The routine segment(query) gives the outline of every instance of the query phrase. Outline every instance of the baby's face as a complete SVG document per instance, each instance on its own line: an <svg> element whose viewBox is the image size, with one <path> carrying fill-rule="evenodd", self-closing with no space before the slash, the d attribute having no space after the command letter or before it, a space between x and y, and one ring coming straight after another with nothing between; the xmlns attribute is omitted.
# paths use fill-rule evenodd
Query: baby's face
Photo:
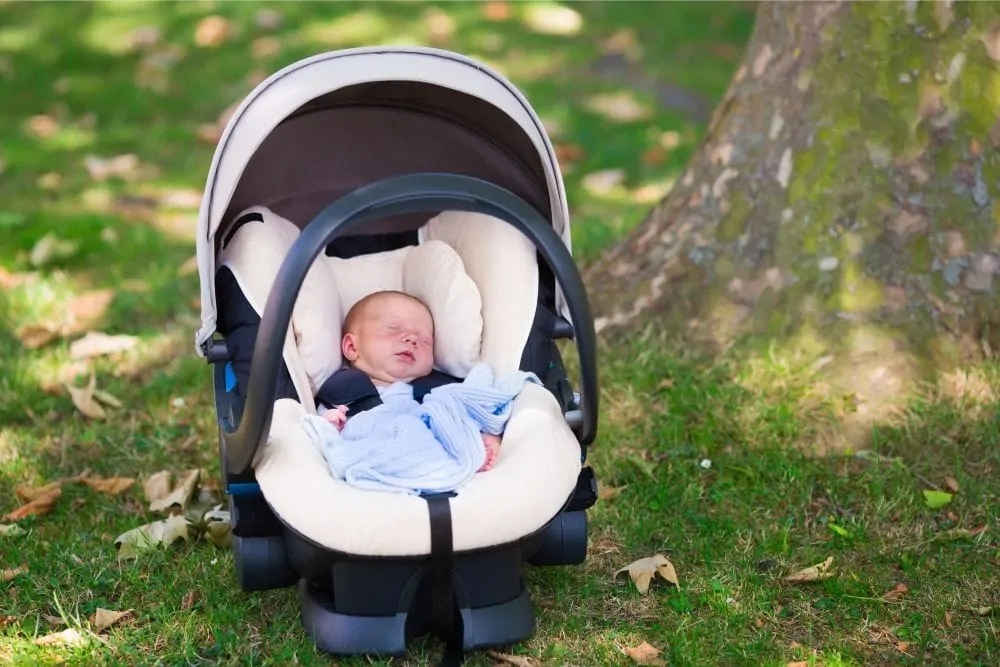
<svg viewBox="0 0 1000 667"><path fill-rule="evenodd" d="M397 381L408 382L431 373L433 366L433 320L426 308L418 302L398 295L388 295L369 305L355 332L344 334L343 351L345 357L374 380L389 384Z"/></svg>

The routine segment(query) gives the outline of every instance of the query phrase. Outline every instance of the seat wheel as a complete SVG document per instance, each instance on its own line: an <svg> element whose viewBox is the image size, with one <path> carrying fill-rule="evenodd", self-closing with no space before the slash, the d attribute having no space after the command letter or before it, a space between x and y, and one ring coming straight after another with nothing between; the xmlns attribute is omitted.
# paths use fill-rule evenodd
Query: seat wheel
<svg viewBox="0 0 1000 667"><path fill-rule="evenodd" d="M293 585L299 578L297 574L290 566L283 536L253 537L241 537L234 535L232 541L236 574L240 587L245 591L255 591L282 588Z"/></svg>

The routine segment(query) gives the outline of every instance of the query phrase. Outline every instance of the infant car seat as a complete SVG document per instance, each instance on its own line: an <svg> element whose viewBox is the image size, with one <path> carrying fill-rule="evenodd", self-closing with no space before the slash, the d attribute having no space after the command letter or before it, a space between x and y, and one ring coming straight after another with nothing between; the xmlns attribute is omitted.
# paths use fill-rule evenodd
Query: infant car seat
<svg viewBox="0 0 1000 667"><path fill-rule="evenodd" d="M570 253L569 219L562 180L552 146L532 108L508 81L468 58L442 50L407 47L355 49L326 53L292 64L261 83L233 114L215 151L200 212L197 249L201 281L202 321L196 336L197 352L213 365L222 476L230 507L235 567L240 587L250 591L298 585L303 627L321 649L332 653L400 655L417 635L434 634L446 643L446 661L457 661L462 651L522 641L534 630L534 612L521 573L522 565L580 564L587 553L587 510L596 500L596 482L585 455L596 434L598 401L595 331L583 285ZM496 465L453 493L421 496L363 490L333 477L319 450L298 423L304 414L316 413L315 393L342 363L339 346L343 316L359 298L380 289L400 289L424 299L434 316L436 369L461 379L479 361L501 372L518 369L535 372L542 385L528 384L515 400ZM580 358L580 392L573 391L555 342L573 338Z"/></svg>

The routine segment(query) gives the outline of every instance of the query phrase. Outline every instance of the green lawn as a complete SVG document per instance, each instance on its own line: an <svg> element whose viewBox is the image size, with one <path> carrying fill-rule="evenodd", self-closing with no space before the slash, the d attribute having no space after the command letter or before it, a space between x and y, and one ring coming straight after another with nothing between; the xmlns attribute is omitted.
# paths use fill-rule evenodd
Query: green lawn
<svg viewBox="0 0 1000 667"><path fill-rule="evenodd" d="M274 3L279 25L254 2L0 3L0 489L0 517L23 504L14 490L78 476L135 478L130 488L117 496L68 480L51 512L17 521L24 533L0 538L0 664L330 664L301 633L293 589L246 595L237 589L230 553L201 538L118 562L114 541L119 534L164 516L148 510L141 481L160 470L204 469L207 482L219 476L209 369L193 353L199 279L189 271L197 204L214 145L201 135L262 76L315 51L369 43L428 43L465 52L497 66L520 86L550 127L566 166L576 256L584 264L628 230L669 186L696 147L712 104L721 97L752 27L754 7L748 3L572 3L575 14L529 3ZM697 359L654 332L621 349L601 349L603 394L601 432L591 460L608 492L592 511L590 557L583 567L525 569L540 618L535 637L503 652L566 665L631 664L626 650L647 642L670 664L882 664L886 663L997 664L1000 575L997 365L971 369L923 390L905 415L876 433L879 456L810 454L827 422L850 405L818 401L810 372L778 357L763 365L739 358ZM645 595L612 574L629 562L658 553L671 559L680 588L659 582ZM84 384L92 372L97 386L122 401L104 420L88 420L74 407L64 383ZM88 331L137 337L131 349L86 360L74 359L69 345ZM833 577L793 584L785 576L832 557ZM377 664L431 664L441 648L430 640L415 647L407 658ZM108 629L96 631L89 620L98 608L131 612ZM923 491L950 489L950 503L931 509ZM68 629L70 643L37 643L39 638ZM226 32L199 21L214 14L230 19ZM491 665L496 659L479 654L468 664ZM41 336L53 339L38 348L24 343ZM372 664L358 657L339 664Z"/></svg>

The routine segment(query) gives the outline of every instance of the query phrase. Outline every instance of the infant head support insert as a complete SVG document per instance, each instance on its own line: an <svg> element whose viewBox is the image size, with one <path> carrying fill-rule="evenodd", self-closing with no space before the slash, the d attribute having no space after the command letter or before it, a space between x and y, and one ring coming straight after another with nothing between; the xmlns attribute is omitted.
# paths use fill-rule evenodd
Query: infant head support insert
<svg viewBox="0 0 1000 667"><path fill-rule="evenodd" d="M196 350L215 367L215 395L220 428L220 463L231 512L234 557L239 584L247 591L298 585L303 626L320 648L333 653L402 654L413 638L430 632L446 642L451 659L465 650L520 641L533 633L534 612L520 572L523 565L579 564L587 553L586 510L596 501L596 482L584 459L597 427L597 378L594 329L583 285L570 253L569 222L562 180L551 145L534 111L510 83L472 60L446 51L406 47L349 50L322 54L286 67L259 85L234 113L216 149L200 211L198 249L202 296L202 325L196 335ZM424 300L434 316L436 373L458 382L479 362L497 371L530 370L541 380L516 395L496 465L453 492L424 497L359 489L334 478L299 421L316 410L316 396L340 364L342 317L365 294L385 289L404 291ZM558 338L574 338L580 358L580 393L573 392L555 343Z"/></svg>

